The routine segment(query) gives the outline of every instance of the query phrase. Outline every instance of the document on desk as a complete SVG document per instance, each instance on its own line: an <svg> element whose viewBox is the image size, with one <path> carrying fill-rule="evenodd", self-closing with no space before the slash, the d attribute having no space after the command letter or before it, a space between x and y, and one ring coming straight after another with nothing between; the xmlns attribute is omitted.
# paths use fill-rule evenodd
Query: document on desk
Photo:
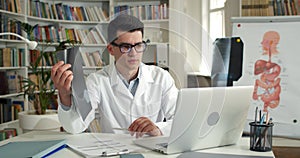
<svg viewBox="0 0 300 158"><path fill-rule="evenodd" d="M112 134L96 133L83 133L79 135L75 135L67 140L67 144L71 149L80 154L86 157L111 156L125 154L142 150L143 149L132 144L132 140L130 140L134 138L129 136L131 135L116 135Z"/></svg>

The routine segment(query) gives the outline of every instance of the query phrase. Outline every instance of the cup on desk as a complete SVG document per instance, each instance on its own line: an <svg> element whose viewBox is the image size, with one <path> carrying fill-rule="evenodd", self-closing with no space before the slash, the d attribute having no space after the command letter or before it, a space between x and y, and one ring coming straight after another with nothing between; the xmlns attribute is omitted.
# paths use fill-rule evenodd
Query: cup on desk
<svg viewBox="0 0 300 158"><path fill-rule="evenodd" d="M273 123L268 123L268 124L256 122L251 122L249 123L250 127L250 150L255 151L262 151L260 152L271 151L272 149L272 135Z"/></svg>

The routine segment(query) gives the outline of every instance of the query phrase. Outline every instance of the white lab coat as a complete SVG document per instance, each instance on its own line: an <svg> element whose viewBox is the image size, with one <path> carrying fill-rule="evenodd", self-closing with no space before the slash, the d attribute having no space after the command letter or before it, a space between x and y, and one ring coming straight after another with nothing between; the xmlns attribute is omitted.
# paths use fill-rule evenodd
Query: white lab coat
<svg viewBox="0 0 300 158"><path fill-rule="evenodd" d="M100 117L99 117L101 132L120 133L112 128L128 128L134 120L142 116L150 118L161 130L163 134L168 135L171 127L171 123L175 112L175 108L178 91L170 74L166 71L156 66L151 66L143 64L140 65L141 75L139 79L139 84L136 91L135 96L133 96L117 74L116 67L112 64L96 72L89 75L86 82L93 109L89 114L85 122L79 116L75 106L72 106L69 110L65 110L59 105L58 112L59 119L65 131L72 133L79 133L84 131L88 127L90 122L95 118L95 111L99 110ZM165 117L168 122L162 122Z"/></svg>

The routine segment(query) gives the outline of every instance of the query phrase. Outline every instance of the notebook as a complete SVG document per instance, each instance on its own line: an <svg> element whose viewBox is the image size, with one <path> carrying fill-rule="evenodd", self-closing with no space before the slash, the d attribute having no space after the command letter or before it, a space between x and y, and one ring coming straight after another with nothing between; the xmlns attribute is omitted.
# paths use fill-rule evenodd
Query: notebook
<svg viewBox="0 0 300 158"><path fill-rule="evenodd" d="M171 154L183 152L222 146L235 144L241 136L248 112L253 88L252 86L241 86L239 87L218 87L196 88L187 88L179 90L177 101L176 110L170 134L168 137L163 136L159 137L148 137L134 140L134 143L140 146L144 147L167 154Z"/></svg>
<svg viewBox="0 0 300 158"><path fill-rule="evenodd" d="M11 157L12 158L36 158L47 157L57 151L61 149L66 147L66 141L64 140L51 140L47 141L26 141L10 142L4 145L0 146L0 157L7 158Z"/></svg>

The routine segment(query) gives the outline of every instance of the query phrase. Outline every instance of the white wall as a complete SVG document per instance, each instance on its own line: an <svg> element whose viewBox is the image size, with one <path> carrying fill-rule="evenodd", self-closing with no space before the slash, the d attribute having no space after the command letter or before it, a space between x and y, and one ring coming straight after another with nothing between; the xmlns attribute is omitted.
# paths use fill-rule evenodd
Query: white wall
<svg viewBox="0 0 300 158"><path fill-rule="evenodd" d="M187 85L187 73L192 72L199 71L202 59L201 55L202 45L202 38L203 28L201 23L202 19L202 1L186 0L185 1L179 0L170 0L170 16L169 33L170 51L169 58L170 72L175 77L176 83L179 88L186 87Z"/></svg>
<svg viewBox="0 0 300 158"><path fill-rule="evenodd" d="M225 13L225 35L227 36L231 36L232 34L232 26L231 17L239 17L241 12L241 0L227 0L224 7Z"/></svg>
<svg viewBox="0 0 300 158"><path fill-rule="evenodd" d="M200 72L201 75L209 76L211 67L211 46L213 42L210 37L207 31L209 22L208 7L208 1L182 0L170 0L170 16L169 27L170 31L169 35L170 49L169 59L170 71L176 81L177 86L180 88L187 86L187 73L192 72ZM240 0L228 0L225 4L225 25L226 36L231 36L232 25L230 18L235 17L240 15Z"/></svg>

